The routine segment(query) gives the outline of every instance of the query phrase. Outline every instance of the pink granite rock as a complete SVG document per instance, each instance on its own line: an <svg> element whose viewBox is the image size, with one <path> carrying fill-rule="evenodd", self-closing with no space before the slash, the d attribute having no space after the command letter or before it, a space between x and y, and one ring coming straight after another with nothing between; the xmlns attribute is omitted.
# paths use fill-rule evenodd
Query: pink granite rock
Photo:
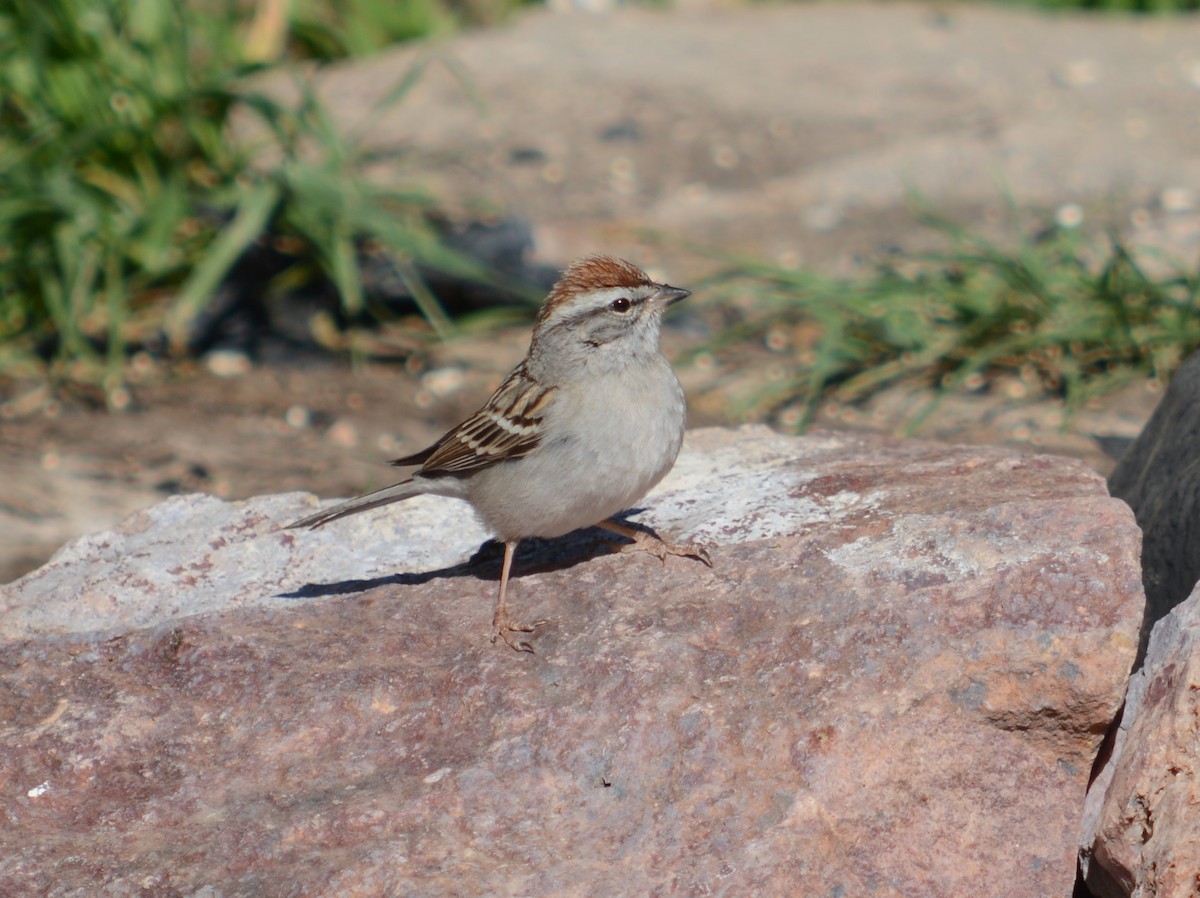
<svg viewBox="0 0 1200 898"><path fill-rule="evenodd" d="M64 552L0 596L14 639L0 649L0 895L457 896L755 895L1068 896L1073 883L1079 812L1094 752L1122 698L1142 608L1137 533L1128 507L1107 497L1102 480L1076 461L841 434L790 438L754 429L691 432L681 463L637 517L675 538L710 542L716 566L611 553L593 532L529 548L512 587L514 614L550 619L529 656L487 642L498 561L463 564L469 552L393 575L381 553L390 534L392 565L403 569L408 539L455 540L461 507L445 499L443 520L422 538L404 505L311 534L271 529L305 510L299 497L274 497L234 506L186 499ZM66 611L81 591L89 598L74 621Z"/></svg>
<svg viewBox="0 0 1200 898"><path fill-rule="evenodd" d="M1200 893L1200 588L1154 626L1143 666L1131 679L1126 703L1111 755L1088 792L1081 864L1089 890L1101 898L1127 898L1134 895L1162 898L1193 898Z"/></svg>

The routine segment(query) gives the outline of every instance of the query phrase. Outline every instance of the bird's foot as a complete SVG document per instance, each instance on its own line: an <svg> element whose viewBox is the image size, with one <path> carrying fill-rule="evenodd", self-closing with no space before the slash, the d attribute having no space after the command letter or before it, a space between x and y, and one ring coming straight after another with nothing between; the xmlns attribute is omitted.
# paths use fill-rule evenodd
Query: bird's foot
<svg viewBox="0 0 1200 898"><path fill-rule="evenodd" d="M653 555L661 561L665 563L667 556L687 557L698 560L711 568L713 564L707 549L699 544L670 544L651 534L640 533L633 543L621 547L620 552L631 552L642 551Z"/></svg>
<svg viewBox="0 0 1200 898"><path fill-rule="evenodd" d="M494 645L498 638L515 651L534 653L534 648L530 642L521 638L516 634L532 633L547 623L546 619L541 619L528 624L513 621L510 617L506 606L497 606L493 618L493 635L491 641Z"/></svg>
<svg viewBox="0 0 1200 898"><path fill-rule="evenodd" d="M602 521L599 526L623 537L632 540L631 544L623 545L618 551L623 552L648 552L664 563L668 555L695 558L711 568L713 564L709 552L704 546L697 544L672 544L666 542L653 533L632 528L610 520Z"/></svg>

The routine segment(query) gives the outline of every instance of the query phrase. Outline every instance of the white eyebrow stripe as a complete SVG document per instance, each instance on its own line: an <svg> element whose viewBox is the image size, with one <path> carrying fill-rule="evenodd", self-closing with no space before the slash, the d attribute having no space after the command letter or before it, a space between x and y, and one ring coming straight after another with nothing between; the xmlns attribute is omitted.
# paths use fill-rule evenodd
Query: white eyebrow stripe
<svg viewBox="0 0 1200 898"><path fill-rule="evenodd" d="M655 284L601 288L575 295L555 305L545 324L558 323L565 320L576 320L585 316L599 313L608 309L614 299L624 297L630 300L632 304L641 305L658 288Z"/></svg>

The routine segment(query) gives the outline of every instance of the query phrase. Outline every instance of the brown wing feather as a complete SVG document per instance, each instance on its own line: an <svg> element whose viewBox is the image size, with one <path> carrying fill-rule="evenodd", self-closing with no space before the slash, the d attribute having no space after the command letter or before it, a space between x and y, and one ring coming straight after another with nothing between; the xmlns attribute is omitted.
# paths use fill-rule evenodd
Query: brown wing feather
<svg viewBox="0 0 1200 898"><path fill-rule="evenodd" d="M424 475L465 474L488 467L504 460L521 457L534 449L540 441L542 414L555 390L545 387L529 376L522 366L516 369L480 410L450 431L432 446L420 452L392 462L396 465L422 464L418 473Z"/></svg>

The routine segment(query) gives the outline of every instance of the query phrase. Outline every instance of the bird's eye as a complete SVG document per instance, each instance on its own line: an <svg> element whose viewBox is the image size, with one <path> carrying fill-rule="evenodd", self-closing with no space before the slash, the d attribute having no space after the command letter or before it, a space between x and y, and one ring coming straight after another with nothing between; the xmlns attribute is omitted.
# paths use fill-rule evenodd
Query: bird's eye
<svg viewBox="0 0 1200 898"><path fill-rule="evenodd" d="M625 297L618 297L612 301L610 308L614 311L621 313L627 312L631 307L631 303L629 299Z"/></svg>

